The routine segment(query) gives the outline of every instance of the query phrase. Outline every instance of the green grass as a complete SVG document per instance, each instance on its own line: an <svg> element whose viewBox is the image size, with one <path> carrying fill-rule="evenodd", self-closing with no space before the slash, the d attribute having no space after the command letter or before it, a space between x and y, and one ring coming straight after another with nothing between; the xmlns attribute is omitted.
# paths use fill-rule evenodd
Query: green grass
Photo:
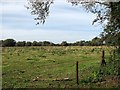
<svg viewBox="0 0 120 90"><path fill-rule="evenodd" d="M68 88L87 87L93 87L97 85L94 83L89 83L90 76L93 76L93 72L95 69L100 67L101 55L102 50L105 50L106 57L106 61L110 54L110 51L114 48L112 47L107 47L103 46L95 47L90 47L86 46L80 47L76 46L62 47L46 46L44 47L9 47L3 48L2 53L2 87L5 88L54 88L52 87L59 88ZM76 84L75 74L76 66L76 61L80 62L79 63L79 85ZM66 81L65 82L64 78L68 78L71 80ZM87 82L85 81L88 80Z"/></svg>

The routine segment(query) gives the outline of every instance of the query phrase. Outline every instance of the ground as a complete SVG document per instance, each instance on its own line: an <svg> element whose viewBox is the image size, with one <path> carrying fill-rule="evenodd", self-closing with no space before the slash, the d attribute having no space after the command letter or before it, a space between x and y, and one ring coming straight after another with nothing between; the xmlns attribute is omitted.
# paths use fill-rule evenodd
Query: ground
<svg viewBox="0 0 120 90"><path fill-rule="evenodd" d="M113 88L120 87L119 84L119 77L114 75L107 75L101 76L101 74L97 73L100 67L101 67L100 64L101 60L102 50L105 50L105 59L107 63L110 57L111 53L111 52L114 48L113 47L101 46L66 46L68 47L62 46L42 46L40 47L6 47L2 48L2 87L5 88L79 88L77 87L84 88L94 87L101 88ZM80 62L79 63L79 85L76 84L76 61Z"/></svg>

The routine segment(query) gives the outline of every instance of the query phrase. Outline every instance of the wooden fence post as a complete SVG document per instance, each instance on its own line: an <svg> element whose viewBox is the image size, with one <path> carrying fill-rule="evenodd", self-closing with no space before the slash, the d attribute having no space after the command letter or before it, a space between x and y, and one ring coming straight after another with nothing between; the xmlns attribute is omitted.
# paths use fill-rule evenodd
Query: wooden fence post
<svg viewBox="0 0 120 90"><path fill-rule="evenodd" d="M102 59L101 63L102 67L104 65L106 65L105 58L105 53L103 49L102 54Z"/></svg>
<svg viewBox="0 0 120 90"><path fill-rule="evenodd" d="M76 63L76 78L77 84L79 84L78 77L78 60Z"/></svg>

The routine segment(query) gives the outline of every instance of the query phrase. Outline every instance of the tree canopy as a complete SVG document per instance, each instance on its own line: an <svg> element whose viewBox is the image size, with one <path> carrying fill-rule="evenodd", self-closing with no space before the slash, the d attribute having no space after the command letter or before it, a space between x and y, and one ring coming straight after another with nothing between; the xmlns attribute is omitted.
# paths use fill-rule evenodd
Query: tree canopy
<svg viewBox="0 0 120 90"><path fill-rule="evenodd" d="M26 8L31 10L31 14L34 15L38 16L33 19L37 21L37 24L42 23L44 24L45 22L46 17L49 15L49 10L50 6L53 2L53 0L28 0L28 5L30 6L26 6L28 7Z"/></svg>
<svg viewBox="0 0 120 90"><path fill-rule="evenodd" d="M10 47L15 46L16 42L14 39L5 39L7 40L2 41L4 40L1 40L1 46L7 47L8 45Z"/></svg>

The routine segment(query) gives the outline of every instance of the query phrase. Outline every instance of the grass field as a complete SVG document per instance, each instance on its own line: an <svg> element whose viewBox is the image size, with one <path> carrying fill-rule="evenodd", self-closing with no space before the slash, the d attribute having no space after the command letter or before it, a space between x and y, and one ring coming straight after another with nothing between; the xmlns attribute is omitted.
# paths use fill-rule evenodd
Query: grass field
<svg viewBox="0 0 120 90"><path fill-rule="evenodd" d="M61 46L57 47L53 46L46 46L42 47L7 47L2 49L2 87L5 88L54 88L69 88L88 87L106 87L108 86L102 85L94 82L89 84L90 76L94 76L96 75L93 71L100 67L101 56L102 54L102 50L105 50L105 55L106 61L110 56L110 52L113 48L114 47L99 46L95 47L97 46L91 47L93 46L80 46L82 47L76 46L63 47ZM80 62L79 63L79 85L76 84L76 71L75 73L76 67L76 61ZM107 87L113 87L110 84L110 86Z"/></svg>

